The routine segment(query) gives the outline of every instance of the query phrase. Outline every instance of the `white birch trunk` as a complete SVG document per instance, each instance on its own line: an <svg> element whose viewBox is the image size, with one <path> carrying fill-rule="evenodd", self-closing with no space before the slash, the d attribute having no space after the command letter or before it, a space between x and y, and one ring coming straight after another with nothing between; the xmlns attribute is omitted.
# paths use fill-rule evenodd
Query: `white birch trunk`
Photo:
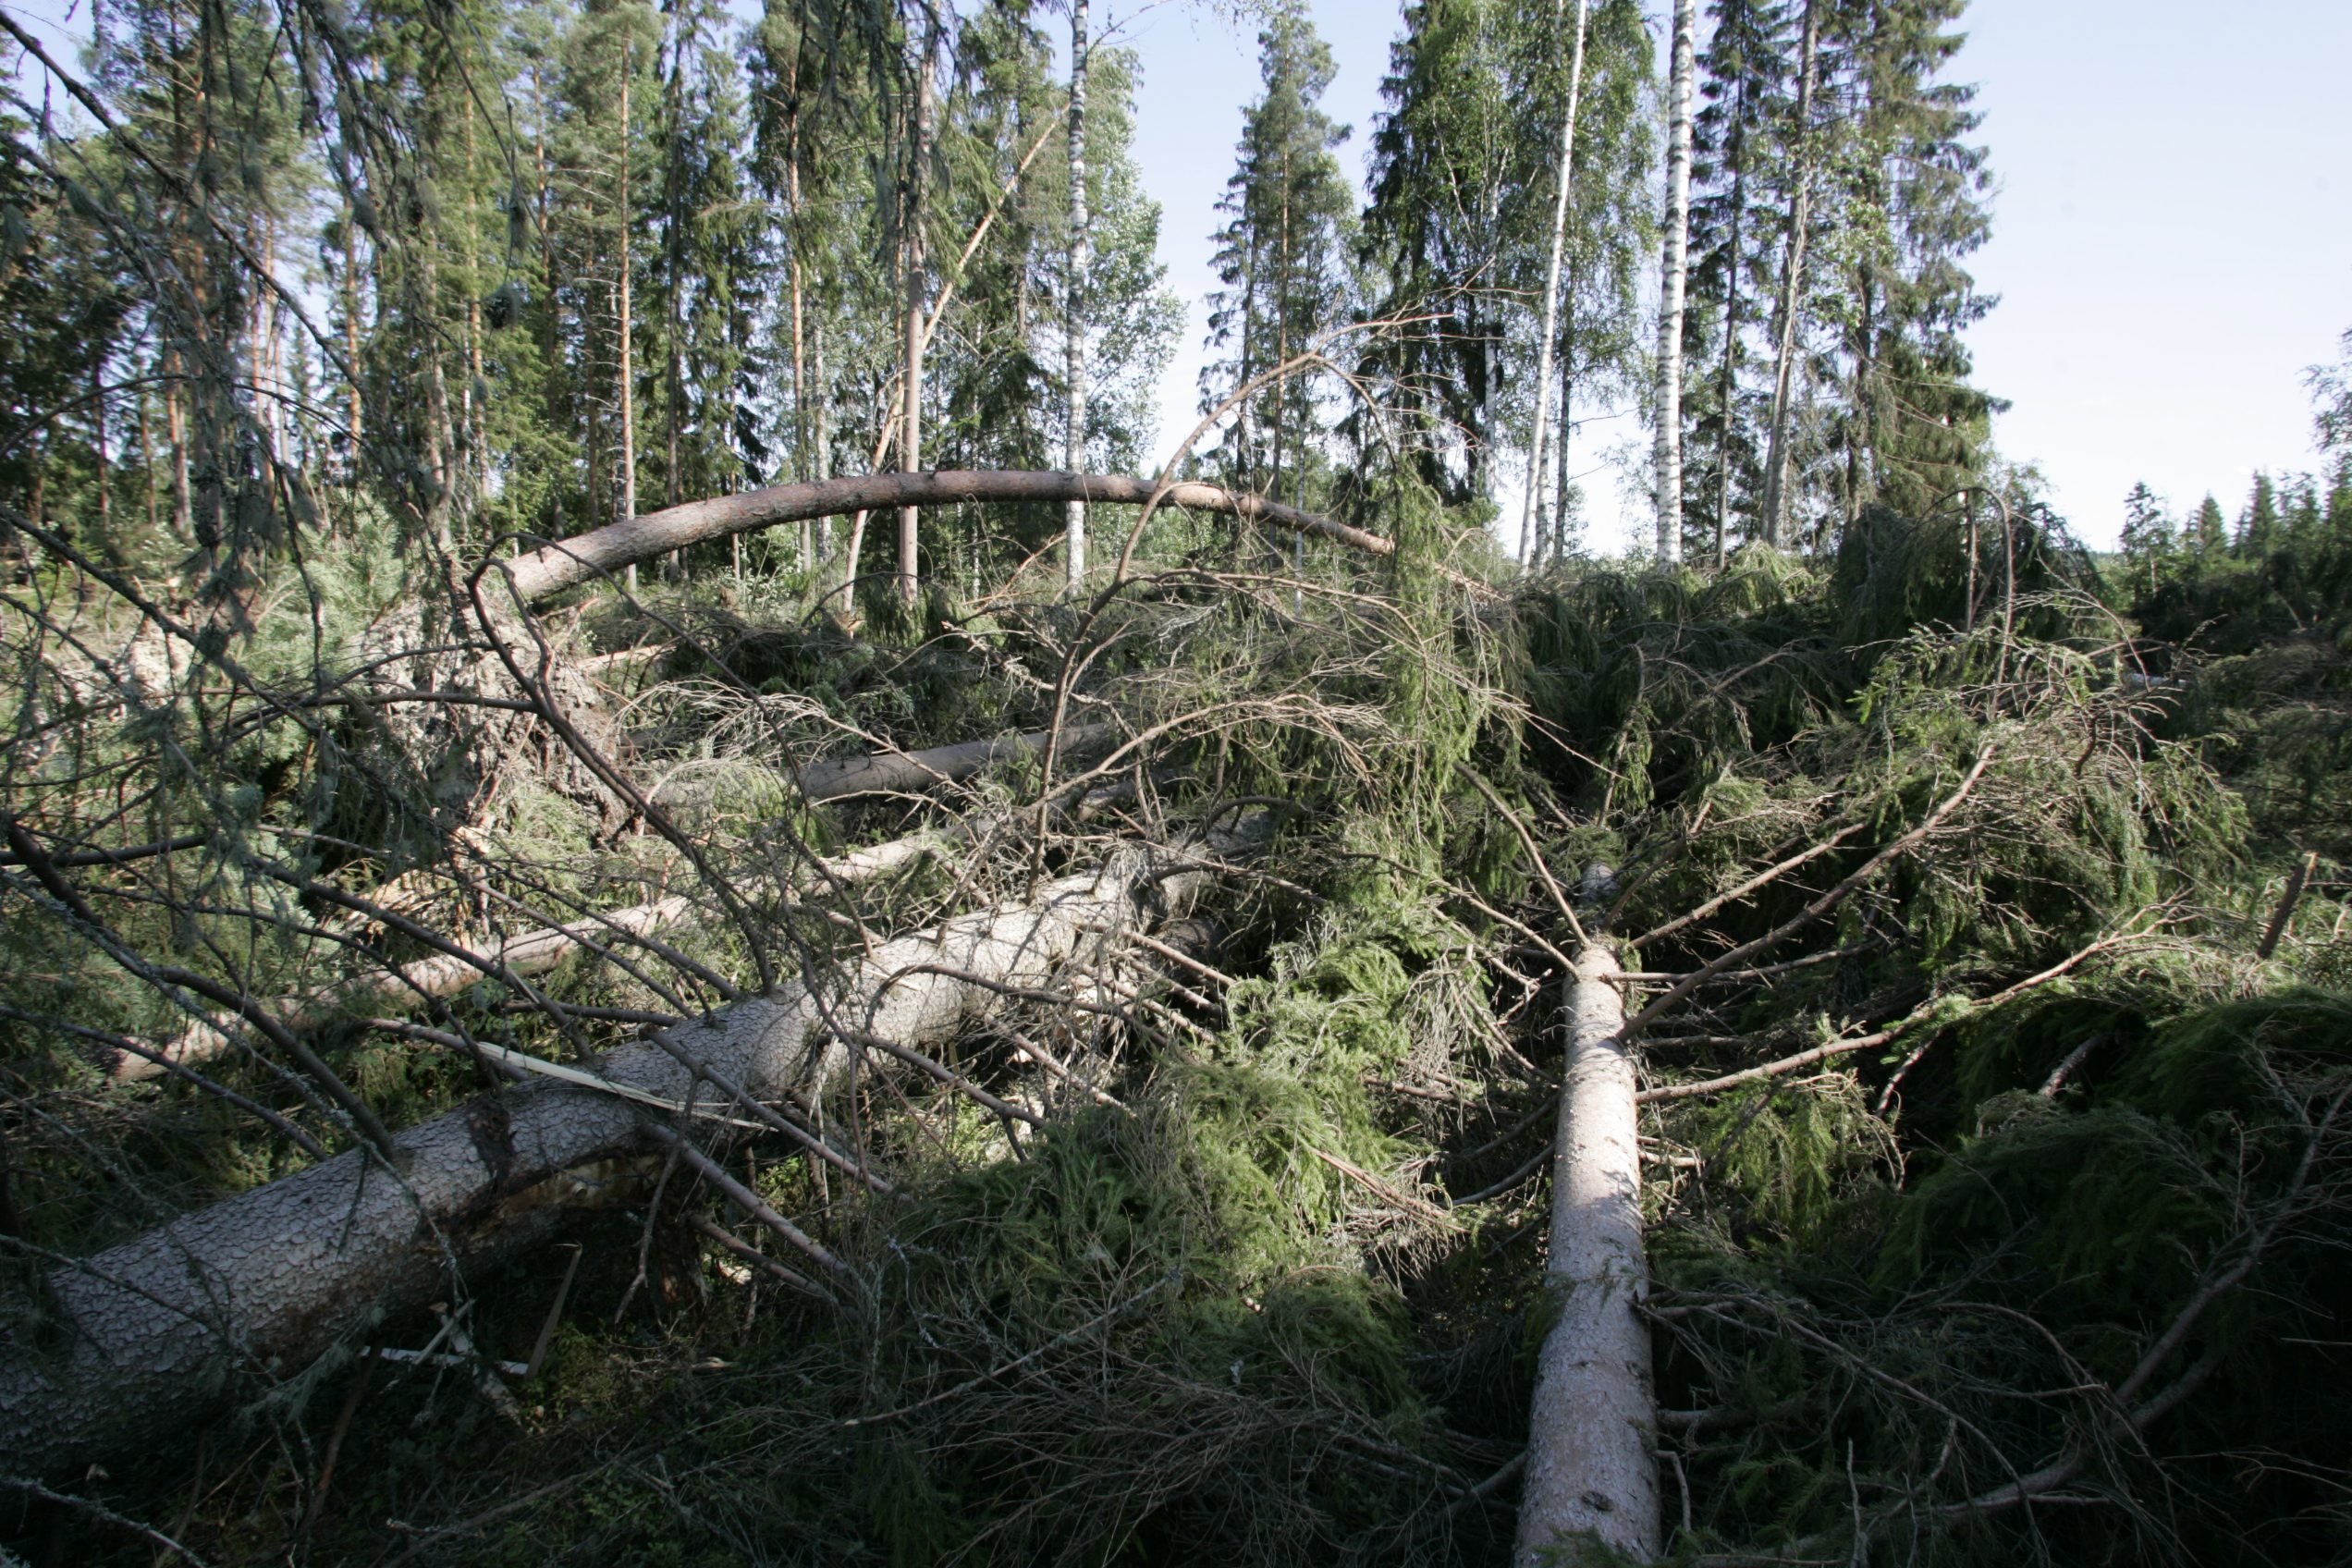
<svg viewBox="0 0 2352 1568"><path fill-rule="evenodd" d="M1521 526L1522 555L1528 567L1537 566L1543 548L1542 508L1538 499L1542 489L1565 232L1571 205L1574 144L1585 51L1589 0L1577 0L1569 93L1562 127L1558 180L1544 294L1544 309L1536 386L1537 399L1530 450L1527 488Z"/></svg>
<svg viewBox="0 0 2352 1568"><path fill-rule="evenodd" d="M1554 1150L1552 1225L1547 1275L1559 1312L1540 1350L1513 1562L1520 1568L1541 1568L1546 1554L1589 1534L1635 1562L1651 1562L1660 1552L1660 1525L1649 1332L1638 1311L1648 1288L1642 1210L1635 1072L1631 1052L1620 1037L1625 1014L1613 954L1597 943L1581 950L1563 993L1570 1031Z"/></svg>
<svg viewBox="0 0 2352 1568"><path fill-rule="evenodd" d="M1681 558L1682 472L1680 398L1683 376L1682 345L1686 279L1695 64L1696 0L1676 0L1672 48L1666 192L1658 352L1656 466L1657 555L1660 566L1677 565Z"/></svg>

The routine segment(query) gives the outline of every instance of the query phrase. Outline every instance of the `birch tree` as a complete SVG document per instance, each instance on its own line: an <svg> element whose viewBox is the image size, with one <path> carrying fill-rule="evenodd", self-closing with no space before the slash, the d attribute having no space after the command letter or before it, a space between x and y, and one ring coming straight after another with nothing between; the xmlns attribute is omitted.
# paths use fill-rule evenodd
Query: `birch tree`
<svg viewBox="0 0 2352 1568"><path fill-rule="evenodd" d="M1670 67L1668 141L1656 399L1656 557L1661 566L1674 566L1681 561L1682 505L1681 391L1683 376L1683 337L1688 233L1697 0L1676 0Z"/></svg>
<svg viewBox="0 0 2352 1568"><path fill-rule="evenodd" d="M1540 503L1560 305L1561 276L1573 190L1576 122L1584 68L1588 0L1577 0L1567 104L1562 121L1556 191L1542 304L1543 314L1536 384L1536 412L1529 450L1527 488L1521 526L1522 554L1531 561L1540 547L1542 522Z"/></svg>

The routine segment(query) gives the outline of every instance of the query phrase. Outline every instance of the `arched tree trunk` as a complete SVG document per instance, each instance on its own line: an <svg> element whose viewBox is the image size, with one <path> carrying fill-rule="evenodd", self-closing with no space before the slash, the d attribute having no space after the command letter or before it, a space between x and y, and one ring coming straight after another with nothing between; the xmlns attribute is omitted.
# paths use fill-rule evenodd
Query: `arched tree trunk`
<svg viewBox="0 0 2352 1568"><path fill-rule="evenodd" d="M715 497L616 523L542 547L503 564L525 602L541 599L610 571L684 545L771 525L894 507L998 502L1054 502L1078 498L1096 503L1143 505L1158 496L1163 505L1233 515L1318 534L1376 557L1394 554L1392 540L1243 492L1195 482L1174 483L1162 493L1150 482L1129 477L1023 471L939 471L916 473L894 472L778 486Z"/></svg>

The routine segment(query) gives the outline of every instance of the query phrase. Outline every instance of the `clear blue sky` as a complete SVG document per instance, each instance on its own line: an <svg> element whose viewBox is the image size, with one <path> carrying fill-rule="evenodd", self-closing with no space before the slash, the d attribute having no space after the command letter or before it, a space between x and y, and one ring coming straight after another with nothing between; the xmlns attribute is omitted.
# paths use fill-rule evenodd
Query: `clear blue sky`
<svg viewBox="0 0 2352 1568"><path fill-rule="evenodd" d="M2041 469L2053 501L2089 543L2113 545L2125 490L2141 478L2184 509L2212 489L2234 515L2256 471L2316 467L2301 370L2334 356L2336 337L2352 324L2352 118L2345 103L2352 55L2352 0L2240 0L2226 7L2178 0L1975 0L1952 79L1978 83L1998 194L1992 241L1972 260L1980 285L2003 301L1973 335L1979 385L2014 403L1995 429L2003 456ZM1172 287L1193 305L1193 331L1166 384L1163 447L1192 423L1215 202L1231 170L1241 107L1257 90L1253 31L1200 6L1096 0L1144 55L1137 148L1146 187L1165 204L1162 248ZM1326 107L1356 129L1354 153L1363 155L1400 9L1391 0L1313 0L1311 10L1340 67ZM1596 549L1619 542L1619 482L1607 472L1589 478ZM1648 527L1638 498L1624 521Z"/></svg>

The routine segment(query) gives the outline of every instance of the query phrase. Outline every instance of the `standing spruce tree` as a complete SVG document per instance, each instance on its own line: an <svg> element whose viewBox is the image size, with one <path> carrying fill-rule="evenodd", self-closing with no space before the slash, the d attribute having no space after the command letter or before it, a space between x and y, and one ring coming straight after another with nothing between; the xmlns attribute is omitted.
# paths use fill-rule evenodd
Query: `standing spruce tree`
<svg viewBox="0 0 2352 1568"><path fill-rule="evenodd" d="M1695 121L1689 307L1685 318L1684 354L1695 369L1684 388L1686 533L1721 570L1735 534L1734 516L1753 516L1759 505L1764 457L1758 443L1758 410L1747 382L1753 340L1774 273L1766 214L1758 210L1773 126L1791 80L1786 7L1777 0L1713 0L1711 33L1701 61L1700 106Z"/></svg>
<svg viewBox="0 0 2352 1568"><path fill-rule="evenodd" d="M1362 248L1378 317L1411 323L1369 343L1358 374L1402 421L1419 481L1452 506L1486 500L1503 369L1503 333L1525 309L1501 293L1506 234L1528 235L1524 172L1551 138L1526 125L1509 68L1517 9L1481 0L1414 0L1404 10L1404 31L1392 47L1372 144L1370 199L1363 215Z"/></svg>
<svg viewBox="0 0 2352 1568"><path fill-rule="evenodd" d="M659 101L660 18L644 0L592 0L574 18L562 42L559 103L554 134L553 209L561 337L568 339L572 410L582 437L583 520L590 528L638 512L638 379L644 364L638 349L638 267L644 261L645 199L658 190L646 133Z"/></svg>
<svg viewBox="0 0 2352 1568"><path fill-rule="evenodd" d="M2247 505L2238 517L2230 552L2240 559L2261 561L2278 550L2285 539L2276 485L2268 472L2256 472Z"/></svg>
<svg viewBox="0 0 2352 1568"><path fill-rule="evenodd" d="M1233 391L1305 350L1339 319L1345 295L1344 262L1350 242L1351 197L1334 151L1349 134L1317 106L1334 74L1331 55L1299 6L1290 4L1278 11L1259 36L1262 93L1244 112L1235 169L1219 207L1230 221L1213 236L1221 289L1211 299L1208 346L1225 354L1203 370L1204 409L1212 408ZM1304 506L1317 467L1323 431L1314 374L1291 374L1247 398L1217 460L1231 483Z"/></svg>
<svg viewBox="0 0 2352 1568"><path fill-rule="evenodd" d="M2175 550L2174 529L2161 500L2144 482L2136 484L2126 496L2121 535L2121 548L2136 580L2144 577L2150 598L2158 592L2162 576Z"/></svg>
<svg viewBox="0 0 2352 1568"><path fill-rule="evenodd" d="M1952 28L1966 0L1871 0L1844 13L1835 45L1848 119L1843 139L1831 254L1835 353L1841 367L1841 405L1828 435L1837 516L1849 521L1874 501L1921 517L1982 474L1995 399L1970 386L1971 361L1962 336L1995 301L1977 292L1963 263L1989 233L1985 152L1964 140L1978 124L1973 87L1938 80L1964 41Z"/></svg>
<svg viewBox="0 0 2352 1568"><path fill-rule="evenodd" d="M657 269L649 302L659 325L663 423L662 491L665 505L733 491L762 478L766 452L753 403L760 374L757 307L768 264L766 230L749 199L739 153L747 137L744 89L724 10L713 0L677 0L671 9L658 135L661 151Z"/></svg>

